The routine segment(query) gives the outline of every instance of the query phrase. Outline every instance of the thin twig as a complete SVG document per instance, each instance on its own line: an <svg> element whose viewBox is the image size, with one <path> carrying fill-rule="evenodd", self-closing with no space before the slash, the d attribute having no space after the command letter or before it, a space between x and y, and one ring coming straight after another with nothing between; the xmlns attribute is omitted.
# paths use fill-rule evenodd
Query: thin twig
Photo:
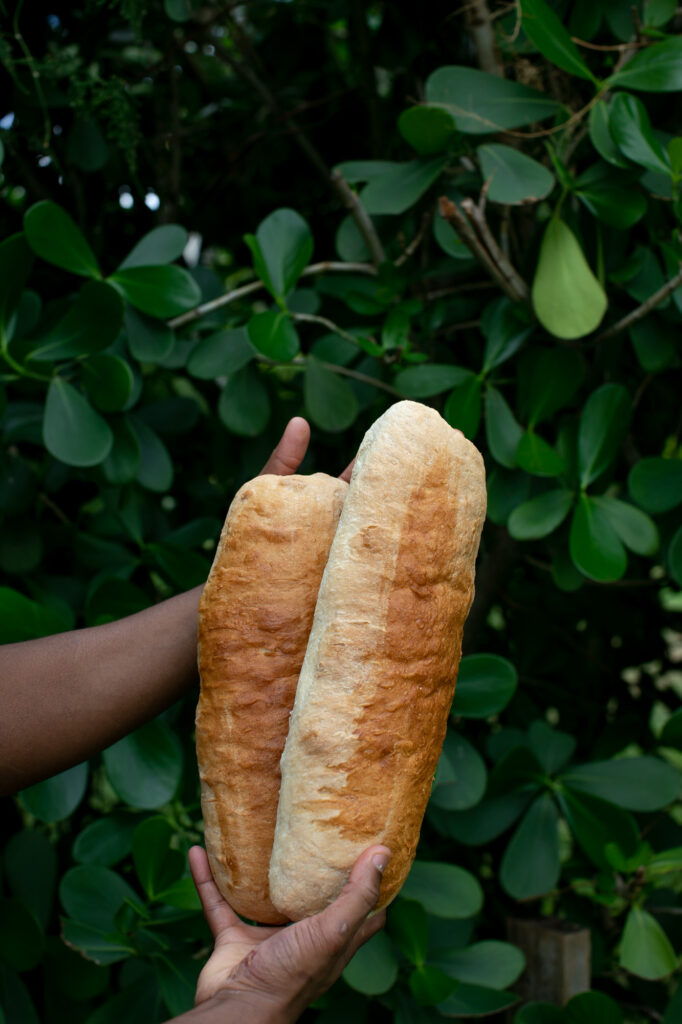
<svg viewBox="0 0 682 1024"><path fill-rule="evenodd" d="M292 319L298 322L305 322L318 324L326 327L329 331L342 337L358 345L357 338L335 323L327 318L320 315L293 312L291 315Z"/></svg>
<svg viewBox="0 0 682 1024"><path fill-rule="evenodd" d="M410 258L417 249L424 238L432 219L431 213L428 210L423 216L421 225L417 233L410 243L405 247L402 254L394 260L395 267L401 266Z"/></svg>
<svg viewBox="0 0 682 1024"><path fill-rule="evenodd" d="M497 286L494 281L468 282L427 293L424 298L428 301L433 301L457 293L481 290L488 290Z"/></svg>
<svg viewBox="0 0 682 1024"><path fill-rule="evenodd" d="M528 295L528 288L499 247L488 228L481 210L469 199L462 201L462 208L468 214L469 220L455 203L446 197L440 197L439 202L441 215L453 226L462 240L508 297L515 302L526 299Z"/></svg>
<svg viewBox="0 0 682 1024"><path fill-rule="evenodd" d="M492 26L490 13L487 6L486 0L473 0L467 11L467 22L477 53L479 66L484 71L500 77L504 77L504 66L497 48L494 31Z"/></svg>
<svg viewBox="0 0 682 1024"><path fill-rule="evenodd" d="M242 286L197 307L169 321L168 326L174 329L181 327L200 318L205 315L237 300L264 288L263 282L259 280ZM309 266L302 271L301 276L309 276L329 272L353 272L376 276L376 269L373 265L364 263L350 263L331 261L325 261Z"/></svg>
<svg viewBox="0 0 682 1024"><path fill-rule="evenodd" d="M476 205L473 200L468 197L462 200L461 205L465 213L469 218L494 262L516 296L516 301L522 301L527 300L529 293L528 286L513 266L500 247L489 228L484 213L484 207L485 197L482 191L480 205Z"/></svg>
<svg viewBox="0 0 682 1024"><path fill-rule="evenodd" d="M377 266L385 261L385 253L371 218L360 201L359 196L348 185L339 171L335 168L330 175L330 181L340 198L342 202L353 218L369 250L372 261Z"/></svg>
<svg viewBox="0 0 682 1024"><path fill-rule="evenodd" d="M643 303L633 311L599 334L594 340L597 343L621 333L637 322L663 301L682 284L682 267L676 275L662 286L659 290L654 293Z"/></svg>
<svg viewBox="0 0 682 1024"><path fill-rule="evenodd" d="M339 374L373 386L397 397L403 397L395 388L381 380L353 369L324 361L316 360L319 366ZM285 367L290 368L292 365L298 369L305 369L307 362L307 358L299 355L289 362L280 362L258 353L255 358L260 362L273 367Z"/></svg>

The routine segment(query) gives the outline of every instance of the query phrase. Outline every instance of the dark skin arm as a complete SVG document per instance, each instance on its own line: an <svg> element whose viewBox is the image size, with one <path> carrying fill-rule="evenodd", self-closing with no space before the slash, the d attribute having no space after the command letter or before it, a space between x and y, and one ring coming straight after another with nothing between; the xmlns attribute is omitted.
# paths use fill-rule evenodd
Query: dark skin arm
<svg viewBox="0 0 682 1024"><path fill-rule="evenodd" d="M198 682L196 663L197 610L202 587L197 588L113 623L0 647L0 795L9 794L85 760L159 714ZM299 417L292 419L262 472L283 475L294 473L305 455L311 432L306 421ZM342 475L348 479L350 468Z"/></svg>

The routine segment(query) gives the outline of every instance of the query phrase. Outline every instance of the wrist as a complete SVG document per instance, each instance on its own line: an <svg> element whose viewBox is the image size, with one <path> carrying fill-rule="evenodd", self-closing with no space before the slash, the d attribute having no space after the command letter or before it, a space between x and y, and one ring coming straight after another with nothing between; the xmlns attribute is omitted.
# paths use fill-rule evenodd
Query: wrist
<svg viewBox="0 0 682 1024"><path fill-rule="evenodd" d="M210 1001L216 1000L224 1016L219 1019L227 1024L232 1024L232 1022L249 1021L249 1024L294 1024L299 1018L301 1011L296 1010L292 1005L273 995L259 992L241 990L229 985L220 989Z"/></svg>

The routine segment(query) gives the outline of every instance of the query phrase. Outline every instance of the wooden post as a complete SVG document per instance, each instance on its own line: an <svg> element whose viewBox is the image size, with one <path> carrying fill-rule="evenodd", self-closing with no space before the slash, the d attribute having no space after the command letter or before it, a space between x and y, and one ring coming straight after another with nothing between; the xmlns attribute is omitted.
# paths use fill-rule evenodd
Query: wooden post
<svg viewBox="0 0 682 1024"><path fill-rule="evenodd" d="M589 930L579 925L555 918L537 920L509 919L507 925L509 941L521 949L526 958L526 967L515 988L524 1001L545 1001L562 1007L571 997L590 989L591 944Z"/></svg>

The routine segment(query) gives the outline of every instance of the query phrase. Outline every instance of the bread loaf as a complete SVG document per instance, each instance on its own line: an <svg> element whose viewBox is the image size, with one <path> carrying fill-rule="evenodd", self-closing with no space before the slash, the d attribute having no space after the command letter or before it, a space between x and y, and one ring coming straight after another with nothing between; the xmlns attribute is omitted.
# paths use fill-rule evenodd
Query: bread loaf
<svg viewBox="0 0 682 1024"><path fill-rule="evenodd" d="M382 883L379 906L385 906L399 890L411 866L447 724L461 651L462 628L474 595L474 567L486 505L483 461L476 448L432 410L411 401L393 405L370 429L361 445L320 589L281 764L282 777L270 874L270 897L283 916L296 920L322 910L339 894L358 855L372 843L385 843L393 853Z"/></svg>
<svg viewBox="0 0 682 1024"><path fill-rule="evenodd" d="M222 894L239 914L263 923L278 924L288 919L271 904L268 889L268 870L274 831L280 778L279 763L313 616L318 589L348 484L322 473L307 477L262 475L242 487L231 504L199 608L198 653L201 687L196 720L197 752L201 781L206 846L213 875Z"/></svg>

